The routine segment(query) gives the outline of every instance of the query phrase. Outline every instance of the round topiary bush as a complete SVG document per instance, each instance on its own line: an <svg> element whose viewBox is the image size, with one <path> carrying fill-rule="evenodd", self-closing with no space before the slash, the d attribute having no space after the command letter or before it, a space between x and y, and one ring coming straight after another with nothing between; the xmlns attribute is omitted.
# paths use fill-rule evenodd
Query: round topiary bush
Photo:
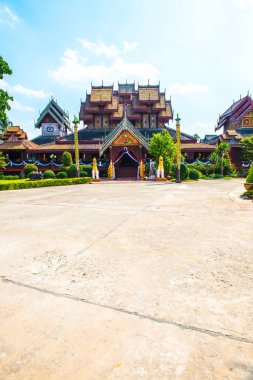
<svg viewBox="0 0 253 380"><path fill-rule="evenodd" d="M63 165L69 167L67 166L71 166L73 163L72 156L70 152L64 151L66 152L63 152L61 159Z"/></svg>
<svg viewBox="0 0 253 380"><path fill-rule="evenodd" d="M28 176L28 174L34 171L38 171L38 167L36 165L32 164L27 164L24 168L25 175Z"/></svg>
<svg viewBox="0 0 253 380"><path fill-rule="evenodd" d="M75 178L76 176L76 164L75 166L74 164L70 166L67 170L67 174L68 178Z"/></svg>
<svg viewBox="0 0 253 380"><path fill-rule="evenodd" d="M248 183L253 183L253 163L252 163L247 176L246 181Z"/></svg>
<svg viewBox="0 0 253 380"><path fill-rule="evenodd" d="M80 177L88 177L88 175L86 171L81 171L80 173Z"/></svg>
<svg viewBox="0 0 253 380"><path fill-rule="evenodd" d="M195 169L191 169L189 172L189 178L193 180L198 180L200 177L200 173L199 171Z"/></svg>
<svg viewBox="0 0 253 380"><path fill-rule="evenodd" d="M54 179L55 177L55 173L51 170L46 170L43 174L43 178L46 179Z"/></svg>
<svg viewBox="0 0 253 380"><path fill-rule="evenodd" d="M56 178L61 179L67 178L67 173L65 172L59 172L56 174Z"/></svg>

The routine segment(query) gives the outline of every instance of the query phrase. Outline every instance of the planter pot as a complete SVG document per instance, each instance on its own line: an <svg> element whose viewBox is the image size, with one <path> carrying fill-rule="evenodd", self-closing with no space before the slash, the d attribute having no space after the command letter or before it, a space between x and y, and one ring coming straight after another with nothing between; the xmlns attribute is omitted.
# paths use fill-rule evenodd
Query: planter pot
<svg viewBox="0 0 253 380"><path fill-rule="evenodd" d="M253 190L253 183L244 183L244 186L246 190Z"/></svg>

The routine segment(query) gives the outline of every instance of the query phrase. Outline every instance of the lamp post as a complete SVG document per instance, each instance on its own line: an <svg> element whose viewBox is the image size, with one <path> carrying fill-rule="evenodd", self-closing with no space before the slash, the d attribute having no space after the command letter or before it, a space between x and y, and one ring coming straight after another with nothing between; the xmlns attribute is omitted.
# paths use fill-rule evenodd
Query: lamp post
<svg viewBox="0 0 253 380"><path fill-rule="evenodd" d="M78 126L79 122L78 118L74 115L74 121L73 119L74 129L74 137L75 153L75 157L76 171L76 175L78 178L80 174L79 159L79 154L78 137Z"/></svg>
<svg viewBox="0 0 253 380"><path fill-rule="evenodd" d="M177 176L176 181L177 183L181 183L180 167L181 165L181 151L180 134L180 119L178 114L177 113L176 124L176 154L177 172Z"/></svg>

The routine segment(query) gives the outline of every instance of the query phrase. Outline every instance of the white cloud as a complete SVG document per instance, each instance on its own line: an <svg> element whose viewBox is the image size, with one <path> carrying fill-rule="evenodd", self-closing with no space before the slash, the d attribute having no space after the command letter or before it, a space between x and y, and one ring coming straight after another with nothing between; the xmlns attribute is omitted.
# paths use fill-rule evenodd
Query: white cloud
<svg viewBox="0 0 253 380"><path fill-rule="evenodd" d="M98 55L102 55L103 54L107 56L109 58L114 58L118 56L119 54L119 52L115 45L108 45L101 41L97 42L98 43L91 42L91 41L79 38L78 40L82 45L85 48L93 52Z"/></svg>
<svg viewBox="0 0 253 380"><path fill-rule="evenodd" d="M0 89L6 90L6 89L10 88L10 86L5 80L1 79L0 80Z"/></svg>
<svg viewBox="0 0 253 380"><path fill-rule="evenodd" d="M34 108L29 106L25 106L18 102L19 101L14 100L11 104L12 111L13 110L27 112L35 112L35 109Z"/></svg>
<svg viewBox="0 0 253 380"><path fill-rule="evenodd" d="M12 93L16 93L29 97L40 99L46 98L50 96L52 94L48 93L47 93L42 90L36 90L29 88L23 86L19 84L13 86L9 85L6 81L2 80L0 80L0 88L7 90Z"/></svg>
<svg viewBox="0 0 253 380"><path fill-rule="evenodd" d="M133 50L136 50L138 46L138 43L137 42L129 43L128 41L124 41L123 44L123 52L125 53L129 52Z"/></svg>
<svg viewBox="0 0 253 380"><path fill-rule="evenodd" d="M9 7L5 6L4 6L0 8L0 24L10 26L13 30L17 24L18 23L20 22L19 18Z"/></svg>
<svg viewBox="0 0 253 380"><path fill-rule="evenodd" d="M34 120L28 120L30 121L26 121L22 123L22 127L27 128L35 126L34 125Z"/></svg>
<svg viewBox="0 0 253 380"><path fill-rule="evenodd" d="M206 92L210 89L209 88L207 85L195 84L191 83L185 84L181 84L177 83L170 86L169 89L170 94L174 95L177 94L186 96L190 95L201 94Z"/></svg>
<svg viewBox="0 0 253 380"><path fill-rule="evenodd" d="M16 85L11 87L11 90L16 93L17 93L30 97L41 99L49 97L52 94L48 93L47 93L41 90L36 90L25 87L19 84Z"/></svg>
<svg viewBox="0 0 253 380"><path fill-rule="evenodd" d="M234 0L235 5L239 8L245 10L253 10L253 0Z"/></svg>
<svg viewBox="0 0 253 380"><path fill-rule="evenodd" d="M210 122L193 122L193 123L186 125L183 126L183 128L184 132L188 133L193 135L193 134L197 133L201 138L204 138L205 134L216 134L215 129L214 123Z"/></svg>
<svg viewBox="0 0 253 380"><path fill-rule="evenodd" d="M4 12L14 21L19 22L19 19L17 15L13 12L6 6L4 6L3 11Z"/></svg>
<svg viewBox="0 0 253 380"><path fill-rule="evenodd" d="M148 78L152 82L156 82L158 77L158 69L152 65L146 62L134 63L130 63L119 57L114 57L111 54L111 62L107 64L103 63L89 64L86 59L78 50L66 49L63 56L61 59L61 63L58 68L49 71L49 75L56 81L65 85L82 87L84 83L92 81L101 83L102 80L110 83L125 80L137 80L147 82Z"/></svg>

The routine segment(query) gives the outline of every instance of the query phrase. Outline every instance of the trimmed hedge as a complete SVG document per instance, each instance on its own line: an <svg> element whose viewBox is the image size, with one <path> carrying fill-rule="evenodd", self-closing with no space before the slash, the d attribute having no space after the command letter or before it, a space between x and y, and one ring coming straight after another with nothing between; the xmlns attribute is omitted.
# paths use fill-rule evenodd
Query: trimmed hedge
<svg viewBox="0 0 253 380"><path fill-rule="evenodd" d="M42 187L61 186L69 185L82 184L91 183L92 178L88 177L85 177L81 178L76 178L68 179L70 178L62 179L51 179L35 181L29 181L18 183L19 182L14 182L2 184L0 184L0 191L3 190L10 190L25 189Z"/></svg>
<svg viewBox="0 0 253 380"><path fill-rule="evenodd" d="M81 171L80 173L80 177L88 177L88 175L86 171Z"/></svg>
<svg viewBox="0 0 253 380"><path fill-rule="evenodd" d="M1 179L4 180L19 180L20 178L20 176L18 175L4 175L6 176L2 176Z"/></svg>

